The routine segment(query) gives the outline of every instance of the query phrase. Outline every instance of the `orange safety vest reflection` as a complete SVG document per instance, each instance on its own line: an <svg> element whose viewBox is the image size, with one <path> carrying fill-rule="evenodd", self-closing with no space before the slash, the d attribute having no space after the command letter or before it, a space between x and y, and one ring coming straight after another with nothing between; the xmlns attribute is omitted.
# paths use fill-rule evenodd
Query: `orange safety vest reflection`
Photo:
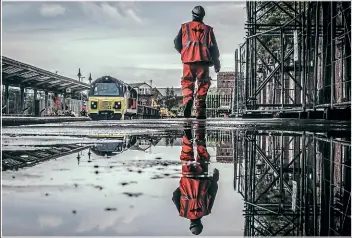
<svg viewBox="0 0 352 238"><path fill-rule="evenodd" d="M200 179L194 178L198 175L206 175L208 171L209 154L205 146L197 142L197 160L195 161L200 164L194 165L182 165L182 174L190 176L192 177L187 177L183 176L180 181L180 187L179 187L181 195L180 200L180 208L179 215L188 219L197 219L210 214L210 202L211 196L208 191L211 185L211 181L207 179ZM183 136L182 141L182 149L180 157L182 164L191 162L195 162L193 148L193 143L185 136Z"/></svg>
<svg viewBox="0 0 352 238"><path fill-rule="evenodd" d="M204 23L193 21L183 24L182 25L182 42L181 59L183 63L206 62L211 62L211 56L208 48L212 46L212 41L210 35L212 28Z"/></svg>
<svg viewBox="0 0 352 238"><path fill-rule="evenodd" d="M211 213L209 208L211 195L210 197L208 190L210 186L211 182L210 180L199 180L190 178L182 177L180 183L180 190L181 194L180 201L180 211L179 215L188 219L198 219Z"/></svg>

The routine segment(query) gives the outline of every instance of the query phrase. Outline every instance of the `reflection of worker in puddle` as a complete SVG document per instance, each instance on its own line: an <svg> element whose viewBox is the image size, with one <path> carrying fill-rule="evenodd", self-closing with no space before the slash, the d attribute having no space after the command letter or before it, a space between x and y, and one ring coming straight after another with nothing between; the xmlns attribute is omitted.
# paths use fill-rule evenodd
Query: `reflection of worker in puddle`
<svg viewBox="0 0 352 238"><path fill-rule="evenodd" d="M190 230L194 235L198 235L203 231L203 226L201 221L202 217L210 214L213 206L218 188L219 171L215 168L212 177L208 176L208 166L210 157L206 147L205 136L205 128L204 127L196 129L195 134L197 153L196 160L194 157L193 144L193 140L191 128L186 128L184 131L184 135L182 139L182 149L180 158L182 163L182 175L179 186L173 193L173 197L172 199L178 210L180 216L184 217L190 220Z"/></svg>

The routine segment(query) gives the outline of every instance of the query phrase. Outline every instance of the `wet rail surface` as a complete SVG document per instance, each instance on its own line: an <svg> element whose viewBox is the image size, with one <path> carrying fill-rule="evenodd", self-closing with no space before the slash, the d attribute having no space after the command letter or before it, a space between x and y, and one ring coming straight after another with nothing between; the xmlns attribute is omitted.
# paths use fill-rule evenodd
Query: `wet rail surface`
<svg viewBox="0 0 352 238"><path fill-rule="evenodd" d="M180 216L171 198L180 181L181 175L180 155L184 130L191 126L193 136L204 123L189 122L186 128L184 120L166 120L161 123L150 121L145 125L131 121L126 123L96 122L52 124L3 128L3 179L3 235L186 235L190 235L190 221ZM262 121L258 122L238 120L228 124L218 121L208 121L205 126L206 134L206 147L210 157L209 171L211 176L214 168L219 170L218 190L211 213L202 219L203 227L202 235L224 235L229 236L256 235L324 235L328 231L341 235L350 234L350 189L351 152L349 136L332 137L328 135L328 128L348 132L344 123L332 127L327 123L321 123L319 130L307 121L304 130L291 130L288 123ZM17 165L13 164L17 157Z"/></svg>

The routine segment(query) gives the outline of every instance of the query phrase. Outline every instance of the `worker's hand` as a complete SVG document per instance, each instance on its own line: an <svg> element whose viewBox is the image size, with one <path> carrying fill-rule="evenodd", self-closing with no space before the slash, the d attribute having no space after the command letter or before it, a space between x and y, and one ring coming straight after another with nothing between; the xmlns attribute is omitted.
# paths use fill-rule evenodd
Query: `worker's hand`
<svg viewBox="0 0 352 238"><path fill-rule="evenodd" d="M216 73L220 72L221 66L220 62L217 58L217 60L214 60L214 68Z"/></svg>

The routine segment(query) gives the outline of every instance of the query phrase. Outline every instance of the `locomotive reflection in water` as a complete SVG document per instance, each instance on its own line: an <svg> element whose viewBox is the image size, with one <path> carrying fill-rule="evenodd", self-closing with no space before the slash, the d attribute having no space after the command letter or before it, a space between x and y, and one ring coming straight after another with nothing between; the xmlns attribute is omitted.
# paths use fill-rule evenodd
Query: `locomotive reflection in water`
<svg viewBox="0 0 352 238"><path fill-rule="evenodd" d="M92 146L91 145L91 150L94 154L102 156L110 156L114 155L119 154L129 149L135 144L137 140L137 136L132 136L126 135L124 136L119 136L115 139L117 140L112 140L107 142L99 143L97 143Z"/></svg>
<svg viewBox="0 0 352 238"><path fill-rule="evenodd" d="M235 157L238 176L235 177L235 183L238 188L238 192L243 196L245 203L244 215L245 219L244 236L274 236L278 235L301 236L306 235L310 236L351 235L351 153L350 134L344 138L327 139L321 135L302 132L256 132L235 133Z"/></svg>
<svg viewBox="0 0 352 238"><path fill-rule="evenodd" d="M102 142L96 143L90 147L91 151L95 154L101 156L113 156L121 153L128 150L137 150L144 151L148 149L152 146L155 146L160 140L160 138L156 136L138 135L123 135L117 136L113 140L106 142Z"/></svg>

